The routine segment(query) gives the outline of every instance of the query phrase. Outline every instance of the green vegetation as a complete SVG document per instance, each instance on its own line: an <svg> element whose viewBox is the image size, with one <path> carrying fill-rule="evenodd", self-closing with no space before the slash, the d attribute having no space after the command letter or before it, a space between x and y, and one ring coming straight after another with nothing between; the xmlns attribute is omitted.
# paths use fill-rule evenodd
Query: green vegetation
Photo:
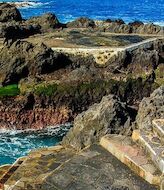
<svg viewBox="0 0 164 190"><path fill-rule="evenodd" d="M59 85L55 84L46 84L48 85L44 84L39 84L41 85L37 85L34 90L34 93L38 95L43 95L41 94L45 95L50 96L54 95L55 91L56 93L57 87Z"/></svg>
<svg viewBox="0 0 164 190"><path fill-rule="evenodd" d="M3 86L5 87L0 87L0 97L14 96L19 95L20 91L17 84L12 84L14 85Z"/></svg>

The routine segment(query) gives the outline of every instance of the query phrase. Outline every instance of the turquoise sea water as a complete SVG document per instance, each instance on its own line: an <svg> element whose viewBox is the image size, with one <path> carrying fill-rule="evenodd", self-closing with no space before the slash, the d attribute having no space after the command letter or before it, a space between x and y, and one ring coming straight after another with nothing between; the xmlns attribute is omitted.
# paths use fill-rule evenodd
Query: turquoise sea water
<svg viewBox="0 0 164 190"><path fill-rule="evenodd" d="M36 0L32 7L24 8L20 8L22 15L26 18L36 15L40 15L46 12L51 12L55 13L62 22L66 22L74 19L81 16L84 16L96 19L119 18L121 18L128 22L135 20L141 20L145 22L154 22L159 24L164 25L164 0ZM16 1L22 1L20 0L13 0ZM4 0L7 1L12 1L10 0Z"/></svg>
<svg viewBox="0 0 164 190"><path fill-rule="evenodd" d="M62 138L71 126L72 125L64 125L66 126L62 126L54 128L49 128L45 130L39 131L17 131L13 130L9 131L1 131L0 136L0 165L12 163L18 158L23 156L27 154L30 150L38 148L52 146L59 143L62 139Z"/></svg>

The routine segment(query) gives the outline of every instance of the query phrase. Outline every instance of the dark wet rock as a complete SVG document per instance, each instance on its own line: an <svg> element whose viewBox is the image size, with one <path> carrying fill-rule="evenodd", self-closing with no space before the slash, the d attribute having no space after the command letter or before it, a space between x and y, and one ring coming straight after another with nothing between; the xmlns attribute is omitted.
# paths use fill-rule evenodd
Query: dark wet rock
<svg viewBox="0 0 164 190"><path fill-rule="evenodd" d="M69 64L69 63L65 57L65 56L59 53L54 52L44 44L36 45L34 45L28 42L24 41L16 41L10 46L6 46L1 50L0 55L0 67L1 79L0 79L3 84L3 85L12 84L18 83L21 78L25 78L29 75L35 76L41 74L49 73L54 71L55 70L65 66L64 64ZM62 60L63 65L58 65Z"/></svg>
<svg viewBox="0 0 164 190"><path fill-rule="evenodd" d="M67 23L67 27L70 28L90 28L88 27L94 28L95 26L95 22L91 19L83 17L82 17L80 18L79 18L71 22Z"/></svg>
<svg viewBox="0 0 164 190"><path fill-rule="evenodd" d="M10 5L6 3L0 3L0 22L16 21L21 21L22 19L21 15L17 8L14 6Z"/></svg>
<svg viewBox="0 0 164 190"><path fill-rule="evenodd" d="M41 16L36 17L32 17L32 18L26 21L26 24L31 25L38 25L40 26L42 31L44 32L45 31L51 30L57 28L58 28L62 25L59 22L58 18L53 14L51 13L47 13Z"/></svg>
<svg viewBox="0 0 164 190"><path fill-rule="evenodd" d="M151 97L144 98L141 102L139 106L139 109L138 114L136 120L138 127L142 129L144 128L148 129L152 129L152 120L155 119L159 119L164 118L164 85L154 91L150 96Z"/></svg>
<svg viewBox="0 0 164 190"><path fill-rule="evenodd" d="M128 125L130 125L130 116L127 110L127 109L126 105L121 102L120 102L119 98L116 97L112 95L108 95L101 100L101 102L90 107L87 111L82 113L76 117L74 122L74 126L63 139L62 144L66 146L70 146L78 150L92 144L100 139L100 137L104 136L105 134L116 133L118 134L123 131L126 124L129 123ZM126 126L127 130L129 126Z"/></svg>

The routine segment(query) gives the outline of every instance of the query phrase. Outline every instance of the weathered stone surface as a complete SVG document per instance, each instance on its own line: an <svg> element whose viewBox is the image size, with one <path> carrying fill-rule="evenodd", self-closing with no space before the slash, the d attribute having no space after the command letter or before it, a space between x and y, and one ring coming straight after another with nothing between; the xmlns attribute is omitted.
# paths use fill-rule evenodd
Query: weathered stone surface
<svg viewBox="0 0 164 190"><path fill-rule="evenodd" d="M164 155L163 157L164 151L164 146L161 139L160 138L157 134L148 130L144 129L145 130L135 130L134 133L133 137L134 141L137 141L145 150L145 151L154 163L159 170L160 170L163 175L164 171Z"/></svg>
<svg viewBox="0 0 164 190"><path fill-rule="evenodd" d="M164 27L161 27L157 25L155 25L153 23L149 24L141 25L137 28L133 28L137 30L133 30L134 33L145 34L159 34L163 35L164 33Z"/></svg>
<svg viewBox="0 0 164 190"><path fill-rule="evenodd" d="M53 29L58 28L61 26L58 19L57 18L54 14L50 13L47 13L41 16L36 17L32 17L32 18L26 21L26 24L31 25L38 25L42 28L41 29L43 32L46 31Z"/></svg>
<svg viewBox="0 0 164 190"><path fill-rule="evenodd" d="M148 130L148 129L152 129L152 121L153 119L157 119L164 118L164 86L161 86L161 87L155 90L148 98L144 98L141 102L139 106L139 110L137 116L136 121L139 128L140 129L144 129L144 128Z"/></svg>
<svg viewBox="0 0 164 190"><path fill-rule="evenodd" d="M6 46L1 50L0 55L0 80L4 85L9 84L13 84L19 82L21 78L25 78L29 75L35 76L39 74L42 74L49 73L61 67L62 66L57 64L59 64L62 59L64 64L70 63L68 62L65 63L64 60L65 56L58 53L53 52L52 50L43 44L34 45L28 42L24 41L16 41L10 46Z"/></svg>
<svg viewBox="0 0 164 190"><path fill-rule="evenodd" d="M130 121L131 120L126 105L120 102L119 98L116 97L112 95L108 95L110 96L103 97L102 101L98 104L95 104L89 108L86 112L84 112L76 117L74 122L74 126L63 139L62 144L67 146L71 146L76 149L81 149L99 140L99 138L108 133L119 133L125 131L129 129Z"/></svg>
<svg viewBox="0 0 164 190"><path fill-rule="evenodd" d="M131 33L132 29L132 27L130 25L117 23L118 22L113 22L109 24L107 28L105 28L106 33L107 32L118 33Z"/></svg>
<svg viewBox="0 0 164 190"><path fill-rule="evenodd" d="M102 137L100 141L100 145L104 147L107 150L119 160L126 165L139 176L141 177L150 183L155 185L160 186L162 173L160 171L152 161L147 155L144 151L144 149L132 141L131 137L128 137L120 135L107 135L103 137Z"/></svg>
<svg viewBox="0 0 164 190"><path fill-rule="evenodd" d="M43 190L45 186L48 189L53 187L61 189L65 189L69 190L76 189L83 190L81 189L92 190L106 189L119 190L126 190L124 189L130 190L139 189L139 190L147 188L151 190L155 190L157 188L151 185L144 181L140 178L135 176L129 169L99 145L93 145L89 147L76 155L68 162L63 165L63 166L52 173L44 182L41 187Z"/></svg>
<svg viewBox="0 0 164 190"><path fill-rule="evenodd" d="M14 6L4 3L0 3L0 22L16 21L21 21L22 19L21 15L17 8Z"/></svg>
<svg viewBox="0 0 164 190"><path fill-rule="evenodd" d="M74 21L67 23L67 27L72 28L87 28L91 27L91 28L95 27L95 25L94 21L88 18L82 17L80 18L79 18Z"/></svg>
<svg viewBox="0 0 164 190"><path fill-rule="evenodd" d="M70 149L64 149L61 147L53 150L45 149L40 150L36 151L41 155L37 156L35 153L31 153L28 157L4 185L4 190L7 190L8 188L12 188L12 190L39 190L37 189L44 190L73 190L77 189L82 190L98 190L102 189L123 190L144 190L142 189L156 190L157 187L149 184L141 178L137 176L128 168L108 152L99 145L93 145L78 153L76 153Z"/></svg>
<svg viewBox="0 0 164 190"><path fill-rule="evenodd" d="M38 25L26 25L22 23L23 24L19 23L9 23L5 24L4 23L1 27L0 25L0 37L6 38L5 39L5 43L9 43L21 38L25 38L28 37L37 33L40 33L40 26Z"/></svg>

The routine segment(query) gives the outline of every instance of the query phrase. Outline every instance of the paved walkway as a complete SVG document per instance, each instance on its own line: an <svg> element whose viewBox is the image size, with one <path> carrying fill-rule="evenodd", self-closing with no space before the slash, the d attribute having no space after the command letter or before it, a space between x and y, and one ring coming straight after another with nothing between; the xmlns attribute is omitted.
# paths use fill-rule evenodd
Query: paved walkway
<svg viewBox="0 0 164 190"><path fill-rule="evenodd" d="M151 185L136 175L126 166L122 163L115 157L99 145L95 144L78 153L73 152L72 150L64 149L60 147L49 149L44 149L31 153L21 166L17 169L11 178L5 183L4 190L147 190L158 190L155 186Z"/></svg>

